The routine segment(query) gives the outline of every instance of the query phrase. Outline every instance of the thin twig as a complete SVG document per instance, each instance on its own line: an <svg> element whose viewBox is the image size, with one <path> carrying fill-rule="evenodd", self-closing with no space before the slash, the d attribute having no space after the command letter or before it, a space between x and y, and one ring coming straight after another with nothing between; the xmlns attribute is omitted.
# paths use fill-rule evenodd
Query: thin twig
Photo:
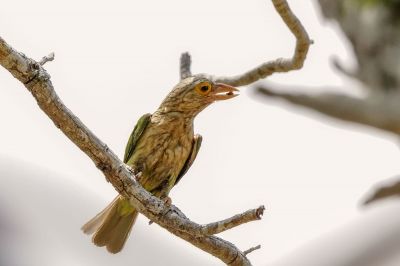
<svg viewBox="0 0 400 266"><path fill-rule="evenodd" d="M261 245L257 245L257 246L250 248L242 253L245 255L246 256L250 253L261 248Z"/></svg>
<svg viewBox="0 0 400 266"><path fill-rule="evenodd" d="M256 209L252 209L224 220L212 223L205 225L201 228L201 233L204 235L214 235L238 226L252 221L260 220L264 212L265 208L264 206L261 206Z"/></svg>
<svg viewBox="0 0 400 266"><path fill-rule="evenodd" d="M186 78L192 75L191 72L190 67L191 69L191 57L189 53L187 52L183 53L182 52L180 59L180 78L181 80Z"/></svg>
<svg viewBox="0 0 400 266"><path fill-rule="evenodd" d="M266 62L251 70L243 74L229 77L222 77L216 76L212 77L216 82L220 82L235 86L242 86L250 84L273 74L277 72L288 72L292 70L297 70L302 68L304 62L308 52L309 47L312 42L302 24L289 8L286 0L272 0L274 6L277 11L289 29L296 38L296 45L293 57L289 59L284 59L280 58L273 61Z"/></svg>
<svg viewBox="0 0 400 266"><path fill-rule="evenodd" d="M54 52L53 52L48 55L43 57L39 62L39 64L43 66L46 63L54 60L55 56Z"/></svg>

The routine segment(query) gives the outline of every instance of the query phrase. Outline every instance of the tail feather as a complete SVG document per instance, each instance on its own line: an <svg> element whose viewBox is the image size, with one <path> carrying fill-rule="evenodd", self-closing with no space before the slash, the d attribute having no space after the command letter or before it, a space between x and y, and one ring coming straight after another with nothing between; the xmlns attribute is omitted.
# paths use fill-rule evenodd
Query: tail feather
<svg viewBox="0 0 400 266"><path fill-rule="evenodd" d="M122 250L124 245L138 214L138 212L134 210L127 214L122 215L119 210L121 202L125 200L122 197L118 196L114 201L82 227L83 232L87 234L94 234L92 238L93 243L98 246L106 246L107 250L112 253L117 253Z"/></svg>
<svg viewBox="0 0 400 266"><path fill-rule="evenodd" d="M138 215L138 212L134 211L136 212L130 214L127 216L122 218L111 233L108 239L108 243L106 245L107 250L112 253L117 253L121 251L130 233L132 227Z"/></svg>
<svg viewBox="0 0 400 266"><path fill-rule="evenodd" d="M104 219L94 234L92 240L94 244L101 247L106 245L111 237L112 235L113 229L116 227L123 217L118 214L118 203L116 203L108 212Z"/></svg>
<svg viewBox="0 0 400 266"><path fill-rule="evenodd" d="M119 197L116 197L108 206L94 217L81 227L81 230L86 234L90 235L97 231L98 229L102 224L106 218L112 207L115 206L116 202L117 201Z"/></svg>

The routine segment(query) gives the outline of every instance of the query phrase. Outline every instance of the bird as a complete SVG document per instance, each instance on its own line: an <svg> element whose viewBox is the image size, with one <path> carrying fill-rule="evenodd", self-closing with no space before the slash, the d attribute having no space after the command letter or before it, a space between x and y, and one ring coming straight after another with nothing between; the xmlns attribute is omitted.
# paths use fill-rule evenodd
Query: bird
<svg viewBox="0 0 400 266"><path fill-rule="evenodd" d="M196 158L202 142L202 136L194 133L194 118L208 106L214 102L231 99L237 96L238 89L229 85L215 82L203 75L194 75L181 80L164 99L158 109L152 114L144 114L137 122L129 138L125 151L123 162L135 172L139 183L149 192L170 204L169 192L179 182L189 169ZM118 195L106 208L82 226L83 232L92 236L92 242L96 245L101 247L105 246L110 253L117 253L122 250L138 215L138 211L123 196Z"/></svg>

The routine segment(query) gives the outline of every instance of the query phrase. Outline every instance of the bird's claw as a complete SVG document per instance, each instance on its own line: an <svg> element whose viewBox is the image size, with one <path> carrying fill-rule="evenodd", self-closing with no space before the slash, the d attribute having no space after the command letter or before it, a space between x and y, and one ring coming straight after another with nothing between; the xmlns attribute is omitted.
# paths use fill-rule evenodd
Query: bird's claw
<svg viewBox="0 0 400 266"><path fill-rule="evenodd" d="M127 170L132 174L135 175L135 172L133 168L128 165L126 165Z"/></svg>
<svg viewBox="0 0 400 266"><path fill-rule="evenodd" d="M142 172L135 172L135 170L131 168L130 169L131 174L135 177L136 181L140 183L141 177L142 179Z"/></svg>
<svg viewBox="0 0 400 266"><path fill-rule="evenodd" d="M172 204L172 199L168 196L165 197L161 199L167 207L170 207Z"/></svg>

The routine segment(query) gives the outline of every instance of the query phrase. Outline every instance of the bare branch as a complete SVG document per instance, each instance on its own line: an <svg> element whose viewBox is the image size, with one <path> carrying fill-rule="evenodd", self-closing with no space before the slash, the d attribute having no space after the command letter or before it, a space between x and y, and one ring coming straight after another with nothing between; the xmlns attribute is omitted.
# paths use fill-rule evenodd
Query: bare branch
<svg viewBox="0 0 400 266"><path fill-rule="evenodd" d="M180 59L180 76L181 80L188 77L192 75L191 72L190 68L191 66L191 58L189 53L187 52L183 53L182 52Z"/></svg>
<svg viewBox="0 0 400 266"><path fill-rule="evenodd" d="M250 253L261 248L261 245L257 245L257 246L251 248L243 252L245 256L246 256Z"/></svg>
<svg viewBox="0 0 400 266"><path fill-rule="evenodd" d="M96 137L62 102L54 90L48 74L39 63L16 51L0 37L0 64L10 72L15 77L24 84L26 88L30 91L40 107L61 131L88 156L103 173L107 179L121 195L128 199L132 205L141 213L170 232L186 240L195 246L218 258L227 264L234 265L251 265L250 261L246 258L244 254L232 244L220 238L213 236L207 236L196 234L201 231L202 226L190 221L176 206L166 206L163 201L153 196L145 190L141 186L136 180L134 175L101 140Z"/></svg>
<svg viewBox="0 0 400 266"><path fill-rule="evenodd" d="M296 45L293 57L289 59L280 58L273 61L266 62L251 70L243 74L230 77L213 77L214 81L225 83L234 86L242 86L250 84L273 74L277 72L288 72L292 70L296 70L301 69L307 55L309 47L312 42L302 24L289 8L286 0L272 0L274 6L277 11L285 23L296 39Z"/></svg>
<svg viewBox="0 0 400 266"><path fill-rule="evenodd" d="M256 209L252 209L224 220L208 224L203 226L200 232L204 235L214 235L238 226L242 224L261 219L264 212L265 208L264 206L261 206Z"/></svg>
<svg viewBox="0 0 400 266"><path fill-rule="evenodd" d="M48 55L43 57L39 63L39 64L43 66L46 63L54 60L55 56L54 52L53 52Z"/></svg>
<svg viewBox="0 0 400 266"><path fill-rule="evenodd" d="M375 186L377 188L372 188L373 192L362 204L367 205L376 201L389 198L390 197L400 197L400 180L396 180L389 183L386 181L380 183Z"/></svg>
<svg viewBox="0 0 400 266"><path fill-rule="evenodd" d="M263 96L280 98L296 105L306 107L332 117L347 121L370 126L400 135L400 110L397 106L400 99L400 95L376 95L363 98L358 98L342 94L336 93L308 94L304 93L280 92L271 89L265 86L261 86L256 89L257 95Z"/></svg>
<svg viewBox="0 0 400 266"><path fill-rule="evenodd" d="M344 75L352 79L360 80L358 74L356 70L351 70L347 68L341 63L337 57L333 57L331 60L332 63L336 70L337 70L343 74Z"/></svg>

